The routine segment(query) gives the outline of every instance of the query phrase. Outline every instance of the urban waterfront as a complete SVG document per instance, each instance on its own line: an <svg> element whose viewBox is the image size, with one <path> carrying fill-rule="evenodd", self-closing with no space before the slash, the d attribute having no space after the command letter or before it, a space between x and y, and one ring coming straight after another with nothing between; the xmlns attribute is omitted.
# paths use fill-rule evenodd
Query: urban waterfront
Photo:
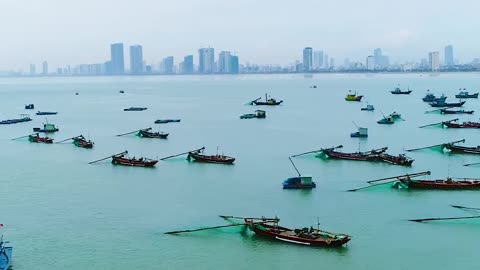
<svg viewBox="0 0 480 270"><path fill-rule="evenodd" d="M393 166L389 164L319 159L312 155L295 158L296 165L302 173L312 175L318 187L310 191L282 190L282 180L297 174L287 159L290 155L342 144L346 153L388 146L391 153L402 154L405 149L464 139L467 145L478 145L477 130L459 130L434 127L419 129L421 125L443 121L449 116L424 113L432 108L420 100L428 91L453 97L460 87L477 93L480 82L480 73L410 74L316 74L311 77L297 74L279 75L83 77L55 78L0 78L0 92L3 97L1 119L9 119L23 113L34 113L23 109L25 104L35 103L35 111L59 111L58 115L48 116L48 122L56 124L60 130L51 137L58 141L82 134L96 143L92 150L76 148L70 142L49 145L29 143L27 139L10 140L28 133L45 122L45 117L32 115L33 122L0 126L0 141L3 152L3 178L0 209L4 235L14 248L13 269L250 269L274 268L281 269L326 267L336 269L477 269L476 241L480 235L480 221L468 220L420 224L406 221L413 218L468 215L450 204L480 207L477 191L410 191L393 189L387 186L352 193L345 190L363 186L367 180L408 173L430 170L433 178L478 176L480 167L461 165L480 160L475 155L454 155L431 150L408 153L415 161L412 167ZM163 234L170 230L195 228L226 224L218 215L279 217L282 224L292 227L316 226L318 217L322 229L351 235L352 239L345 247L336 249L313 248L269 241L235 227L175 236ZM202 147L209 153L221 152L237 158L233 166L187 162L185 156L159 162L154 169L113 166L108 160L90 166L88 162L126 150L133 156L159 158ZM171 133L167 140L142 139L133 135L120 137L114 135L146 127ZM265 108L246 105L266 93L285 102L280 106ZM400 113L405 120L390 126L379 125L375 122L393 111ZM240 120L239 115L263 108L267 111L267 119ZM360 140L349 137L356 128L352 122L369 128L369 138ZM478 120L479 100L468 100L464 107L476 111L474 115L458 117L462 120ZM348 103L343 99L350 89L364 95L364 103ZM389 93L396 85L413 90L409 96L396 96ZM154 126L153 120L178 117L182 122ZM123 112L130 106L149 107L144 112ZM360 112L366 101L375 106L376 112Z"/></svg>

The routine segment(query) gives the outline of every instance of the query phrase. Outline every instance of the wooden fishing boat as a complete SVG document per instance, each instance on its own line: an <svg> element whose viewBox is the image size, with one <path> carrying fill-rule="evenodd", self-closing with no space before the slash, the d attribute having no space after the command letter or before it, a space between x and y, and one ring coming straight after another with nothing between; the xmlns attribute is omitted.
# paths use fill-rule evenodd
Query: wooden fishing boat
<svg viewBox="0 0 480 270"><path fill-rule="evenodd" d="M397 156L386 154L388 153L382 153L378 155L378 156L381 161L396 165L409 166L411 166L414 160L408 157L404 154L401 154Z"/></svg>
<svg viewBox="0 0 480 270"><path fill-rule="evenodd" d="M33 109L34 109L34 104L27 104L29 105L25 105L25 109L30 109L28 110Z"/></svg>
<svg viewBox="0 0 480 270"><path fill-rule="evenodd" d="M131 158L130 158L126 156L128 152L126 150L125 152L112 156L112 164L117 165L131 166L138 167L154 167L158 161L159 160L155 160L146 158L140 158L136 159L135 157Z"/></svg>
<svg viewBox="0 0 480 270"><path fill-rule="evenodd" d="M120 93L122 94L126 92L123 90L119 90L119 94Z"/></svg>
<svg viewBox="0 0 480 270"><path fill-rule="evenodd" d="M455 121L446 121L441 123L448 128L480 128L480 123L478 122L471 122L455 123Z"/></svg>
<svg viewBox="0 0 480 270"><path fill-rule="evenodd" d="M158 124L162 124L175 122L179 122L182 120L178 119L158 119L160 120L155 120L155 122L153 123Z"/></svg>
<svg viewBox="0 0 480 270"><path fill-rule="evenodd" d="M261 118L266 118L266 112L262 110L256 110L254 114L245 114L241 116L240 115L240 119L244 119Z"/></svg>
<svg viewBox="0 0 480 270"><path fill-rule="evenodd" d="M245 223L251 231L260 236L279 241L302 245L322 247L338 247L342 246L351 240L351 237L345 234L341 234L333 233L313 228L291 229L284 227L278 225L279 220L277 219L268 220L263 222L259 222L254 219L245 218Z"/></svg>
<svg viewBox="0 0 480 270"><path fill-rule="evenodd" d="M277 101L276 99L272 98L268 98L268 96L269 95L265 94L265 101L260 101L261 98L259 98L251 102L255 105L268 105L272 106L279 105L284 102L282 101L284 100Z"/></svg>
<svg viewBox="0 0 480 270"><path fill-rule="evenodd" d="M407 95L411 93L413 91L409 89L405 91L403 91L398 87L394 87L396 88L392 91L389 91L393 94L397 94L395 95L402 94Z"/></svg>
<svg viewBox="0 0 480 270"><path fill-rule="evenodd" d="M355 101L360 102L363 97L363 95L357 95L356 91L355 93L351 93L351 91L348 91L350 92L346 95L345 100L348 101Z"/></svg>
<svg viewBox="0 0 480 270"><path fill-rule="evenodd" d="M167 139L169 133L157 132L150 132L151 128L146 128L148 129L143 129L138 131L138 135L139 137L148 138L152 138Z"/></svg>
<svg viewBox="0 0 480 270"><path fill-rule="evenodd" d="M35 114L38 115L55 115L58 113L56 112L43 112L39 111Z"/></svg>
<svg viewBox="0 0 480 270"><path fill-rule="evenodd" d="M469 92L464 90L466 90L464 87L463 91L460 91L460 93L456 95L455 96L455 97L460 99L473 98L478 98L479 94L480 93L469 94Z"/></svg>
<svg viewBox="0 0 480 270"><path fill-rule="evenodd" d="M46 123L45 122L43 129L41 128L33 128L34 133L35 132L52 133L59 131L59 130L54 124Z"/></svg>
<svg viewBox="0 0 480 270"><path fill-rule="evenodd" d="M22 117L17 119L13 119L5 120L0 121L0 125L4 125L20 123L25 122L32 121L32 119L27 115L21 115Z"/></svg>
<svg viewBox="0 0 480 270"><path fill-rule="evenodd" d="M199 149L199 150L191 152L189 152L187 158L188 160L192 159L197 162L211 163L226 164L232 164L235 160L235 158L223 155L219 155L218 153L215 155L206 155L202 154L203 150L204 149Z"/></svg>
<svg viewBox="0 0 480 270"><path fill-rule="evenodd" d="M291 177L282 182L283 188L284 189L312 189L316 187L316 183L312 181L312 176L302 176L300 172L296 166L290 156L289 159L294 168L298 174L298 176L296 177Z"/></svg>
<svg viewBox="0 0 480 270"><path fill-rule="evenodd" d="M393 124L395 123L392 118L387 116L388 117L384 117L378 121L376 122L379 124L389 124L387 125Z"/></svg>
<svg viewBox="0 0 480 270"><path fill-rule="evenodd" d="M358 131L350 134L351 137L354 138L367 138L368 136L368 130L367 128L359 127L358 126Z"/></svg>
<svg viewBox="0 0 480 270"><path fill-rule="evenodd" d="M473 114L474 112L473 110L469 111L463 110L454 110L442 109L440 110L441 114Z"/></svg>
<svg viewBox="0 0 480 270"><path fill-rule="evenodd" d="M444 101L439 101L435 102L429 103L430 106L435 107L460 107L462 106L467 102L465 101L456 102L452 103L448 103Z"/></svg>
<svg viewBox="0 0 480 270"><path fill-rule="evenodd" d="M9 243L9 242L3 240L3 234L0 238L0 270L6 270L10 269L11 263L13 256L13 247L4 245Z"/></svg>
<svg viewBox="0 0 480 270"><path fill-rule="evenodd" d="M374 111L374 106L370 104L367 104L366 107L360 109L363 111Z"/></svg>
<svg viewBox="0 0 480 270"><path fill-rule="evenodd" d="M132 107L124 109L124 111L143 111L148 109L145 107Z"/></svg>
<svg viewBox="0 0 480 270"><path fill-rule="evenodd" d="M455 181L451 178L444 179L438 180L413 180L407 177L408 178L403 178L393 184L393 187L398 188L420 189L443 190L463 190L480 189L480 179L468 179L457 181Z"/></svg>
<svg viewBox="0 0 480 270"><path fill-rule="evenodd" d="M389 148L386 147L378 149L374 149L370 151L364 152L346 153L335 151L336 148L323 149L321 152L329 158L340 159L350 160L365 161L378 161L379 159L379 154L383 153Z"/></svg>
<svg viewBox="0 0 480 270"><path fill-rule="evenodd" d="M452 143L449 143L444 145L444 147L454 153L461 153L476 154L480 154L480 146L470 147L468 147L456 145Z"/></svg>
<svg viewBox="0 0 480 270"><path fill-rule="evenodd" d="M421 99L425 102L446 102L444 101L448 98L444 95L441 95L443 96L437 98L434 94L428 93L427 93L425 97Z"/></svg>
<svg viewBox="0 0 480 270"><path fill-rule="evenodd" d="M38 133L37 134L33 134L28 136L28 138L30 142L39 143L44 143L49 144L53 143L53 139L52 139L48 137L40 137Z"/></svg>
<svg viewBox="0 0 480 270"><path fill-rule="evenodd" d="M402 118L401 119L401 114L398 113L394 111L394 112L387 116L387 118L389 118L393 121L401 120Z"/></svg>
<svg viewBox="0 0 480 270"><path fill-rule="evenodd" d="M93 148L94 144L92 141L88 140L82 135L72 138L73 140L73 144L78 147L82 148L86 148L89 149Z"/></svg>

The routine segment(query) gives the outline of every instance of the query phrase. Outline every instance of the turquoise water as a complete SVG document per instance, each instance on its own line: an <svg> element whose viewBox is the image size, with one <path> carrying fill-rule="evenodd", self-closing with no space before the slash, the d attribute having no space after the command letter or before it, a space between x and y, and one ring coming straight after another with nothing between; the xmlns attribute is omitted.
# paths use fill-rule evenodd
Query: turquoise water
<svg viewBox="0 0 480 270"><path fill-rule="evenodd" d="M462 221L419 224L406 221L412 218L464 215L470 214L448 206L452 203L480 208L480 199L476 191L448 192L423 192L401 191L383 187L352 193L345 190L366 185L364 181L400 174L431 170L433 177L476 177L480 171L480 166L464 167L465 163L480 161L480 157L468 155L453 155L430 150L408 153L415 161L411 168L383 164L319 159L311 155L295 158L296 164L302 173L313 175L318 187L311 191L282 190L281 181L296 174L288 159L289 155L341 144L346 152L389 146L389 153L400 154L406 149L464 139L469 146L479 145L478 130L454 130L435 127L418 129L422 125L458 117L423 113L432 108L421 101L427 89L453 97L460 87L476 92L480 83L479 73L431 75L425 74L319 75L309 78L298 75L46 78L0 79L1 119L13 118L24 112L23 104L34 103L38 110L60 112L55 116L48 116L48 121L57 125L61 130L53 136L57 141L82 134L96 142L93 150L77 148L69 143L47 145L29 143L26 139L10 140L29 133L45 121L45 117L32 115L32 122L0 127L0 143L2 151L2 176L0 192L0 222L5 224L4 233L14 247L13 269L286 269L297 267L304 269L478 269L477 250L480 233L480 221ZM175 236L162 234L167 231L225 224L219 214L242 216L279 216L282 224L291 227L306 227L315 224L318 216L323 229L352 235L352 241L341 249L319 249L274 242L257 237L239 228L229 228ZM154 170L114 166L108 160L92 165L87 162L127 150L132 155L159 158L202 147L209 153L221 152L238 158L233 166L191 163L181 157L159 162ZM252 112L258 108L244 104L266 93L284 101L282 106L267 109L267 119L240 120L239 115ZM118 138L114 135L146 127L171 133L168 140L141 139L132 135ZM343 98L349 89L356 90L377 108L375 112L360 112L365 103L346 102ZM376 124L377 119L396 110L406 119L391 126ZM356 128L352 122L369 128L369 138L360 140L348 137ZM396 96L389 93L397 84L414 90L410 96ZM162 118L180 118L183 122L155 126L152 121ZM479 110L479 100L468 100L465 108ZM144 112L122 112L132 106L149 107ZM472 116L459 115L460 120L478 120L478 111Z"/></svg>

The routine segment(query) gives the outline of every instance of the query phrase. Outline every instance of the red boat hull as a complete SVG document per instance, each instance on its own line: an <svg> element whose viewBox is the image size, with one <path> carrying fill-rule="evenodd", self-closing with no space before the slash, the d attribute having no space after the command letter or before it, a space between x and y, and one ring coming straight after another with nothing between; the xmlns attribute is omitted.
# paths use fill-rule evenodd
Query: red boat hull
<svg viewBox="0 0 480 270"><path fill-rule="evenodd" d="M417 181L409 181L407 186L411 189L427 189L448 190L465 190L480 189L480 181L456 181L434 180L419 180Z"/></svg>
<svg viewBox="0 0 480 270"><path fill-rule="evenodd" d="M331 158L342 159L350 160L363 161L374 161L378 160L376 156L371 155L367 155L355 153L343 153L332 151L325 151L324 153L327 157Z"/></svg>
<svg viewBox="0 0 480 270"><path fill-rule="evenodd" d="M480 123L472 122L465 122L461 124L449 122L445 122L444 125L449 128L480 128Z"/></svg>
<svg viewBox="0 0 480 270"><path fill-rule="evenodd" d="M468 147L452 145L447 145L446 148L452 152L457 153L478 154L480 154L480 147Z"/></svg>

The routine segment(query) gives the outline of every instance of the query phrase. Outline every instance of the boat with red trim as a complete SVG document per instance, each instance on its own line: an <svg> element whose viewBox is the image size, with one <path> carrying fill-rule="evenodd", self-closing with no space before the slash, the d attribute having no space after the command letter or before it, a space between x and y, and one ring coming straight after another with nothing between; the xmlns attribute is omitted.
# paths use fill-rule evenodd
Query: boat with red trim
<svg viewBox="0 0 480 270"><path fill-rule="evenodd" d="M81 148L92 149L94 145L94 144L91 140L87 140L83 135L82 135L72 138L73 142L74 145Z"/></svg>
<svg viewBox="0 0 480 270"><path fill-rule="evenodd" d="M335 151L335 149L344 147L340 145L340 146L335 147L321 150L321 154L325 154L328 158L343 159L349 160L366 161L378 161L378 155L385 152L388 148L389 147L385 147L364 152L346 153Z"/></svg>
<svg viewBox="0 0 480 270"><path fill-rule="evenodd" d="M117 165L131 166L138 167L154 167L158 161L158 160L151 159L145 158L138 158L138 159L134 157L131 158L127 156L128 152L129 151L125 151L125 152L112 156L111 155L112 160L112 164Z"/></svg>
<svg viewBox="0 0 480 270"><path fill-rule="evenodd" d="M408 177L404 178L398 180L400 181L394 183L393 187L399 188L420 189L448 190L463 190L480 189L480 179L465 179L456 181L449 177L445 179L435 180L413 180Z"/></svg>
<svg viewBox="0 0 480 270"><path fill-rule="evenodd" d="M148 129L143 129L138 131L138 135L139 137L148 138L152 138L167 139L169 133L158 132L154 132L150 131L152 129L150 128L146 128Z"/></svg>
<svg viewBox="0 0 480 270"><path fill-rule="evenodd" d="M232 164L235 160L235 158L223 155L224 154L218 154L218 148L217 150L217 154L215 155L207 155L203 154L203 152L204 148L188 153L187 160L191 160L192 159L197 162L211 163L226 164Z"/></svg>
<svg viewBox="0 0 480 270"><path fill-rule="evenodd" d="M468 147L456 145L452 143L447 143L449 144L445 144L444 147L454 153L459 153L476 154L480 154L480 146L470 147Z"/></svg>
<svg viewBox="0 0 480 270"><path fill-rule="evenodd" d="M449 128L480 128L480 123L478 122L471 122L455 123L458 119L455 120L442 122L443 125Z"/></svg>
<svg viewBox="0 0 480 270"><path fill-rule="evenodd" d="M38 133L30 135L29 134L28 138L30 142L38 143L42 143L51 144L53 143L53 139L52 139L48 137L40 137Z"/></svg>
<svg viewBox="0 0 480 270"><path fill-rule="evenodd" d="M398 165L407 166L411 166L414 160L408 157L404 154L401 154L397 156L391 155L386 153L382 153L378 155L378 156L380 160L391 164Z"/></svg>

